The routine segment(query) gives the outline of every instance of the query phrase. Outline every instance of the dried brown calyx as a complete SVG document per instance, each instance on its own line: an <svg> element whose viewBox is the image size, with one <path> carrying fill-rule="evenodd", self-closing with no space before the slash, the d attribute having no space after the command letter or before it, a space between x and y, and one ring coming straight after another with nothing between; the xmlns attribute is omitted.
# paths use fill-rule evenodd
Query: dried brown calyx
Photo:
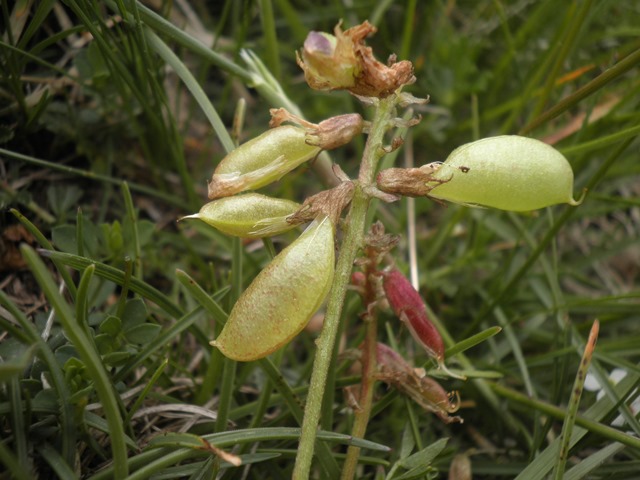
<svg viewBox="0 0 640 480"><path fill-rule="evenodd" d="M433 188L442 183L444 183L449 180L436 180L433 175L437 172L440 167L441 163L433 162L422 166L418 168L391 168L380 171L377 177L377 188L386 193L412 197L418 197L427 196Z"/></svg>
<svg viewBox="0 0 640 480"><path fill-rule="evenodd" d="M332 117L322 121L318 124L307 121L283 108L271 109L270 112L272 118L269 124L271 128L279 127L282 123L287 122L293 123L301 126L306 130L305 141L308 145L319 147L324 150L331 150L342 146L350 142L355 136L368 131L369 122L364 121L360 114L346 114Z"/></svg>
<svg viewBox="0 0 640 480"><path fill-rule="evenodd" d="M353 197L355 186L353 182L349 180L345 180L335 187L331 189L323 191L306 199L300 209L296 212L288 217L287 220L290 224L298 224L305 223L314 219L321 215L329 217L334 224L337 225L341 216L342 212L349 204Z"/></svg>

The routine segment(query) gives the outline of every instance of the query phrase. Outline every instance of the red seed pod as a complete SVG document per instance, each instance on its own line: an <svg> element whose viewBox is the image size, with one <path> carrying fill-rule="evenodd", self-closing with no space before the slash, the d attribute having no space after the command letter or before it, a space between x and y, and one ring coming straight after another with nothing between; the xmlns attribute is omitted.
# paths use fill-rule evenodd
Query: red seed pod
<svg viewBox="0 0 640 480"><path fill-rule="evenodd" d="M384 288L386 296L395 314L406 324L416 341L422 345L430 356L436 359L439 363L444 361L444 344L441 335L427 316L425 305L420 295L413 287L408 279L398 269L384 273Z"/></svg>
<svg viewBox="0 0 640 480"><path fill-rule="evenodd" d="M464 378L449 371L445 365L445 347L441 335L433 323L429 320L424 302L419 294L413 287L408 279L396 269L384 273L383 285L385 293L391 307L400 320L403 321L416 341L425 349L429 356L435 359L439 367L451 375L458 378Z"/></svg>

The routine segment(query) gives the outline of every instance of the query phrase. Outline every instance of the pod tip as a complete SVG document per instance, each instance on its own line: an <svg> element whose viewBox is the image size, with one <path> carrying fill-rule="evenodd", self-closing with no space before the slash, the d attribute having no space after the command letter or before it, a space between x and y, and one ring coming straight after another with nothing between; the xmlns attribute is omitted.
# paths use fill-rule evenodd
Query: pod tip
<svg viewBox="0 0 640 480"><path fill-rule="evenodd" d="M586 196L588 189L584 188L580 196L577 200L571 199L568 203L569 205L574 206L578 206L582 204Z"/></svg>
<svg viewBox="0 0 640 480"><path fill-rule="evenodd" d="M182 217L176 220L179 222L186 219L190 219L194 218L199 219L200 217L199 213L194 214L190 215L189 215Z"/></svg>

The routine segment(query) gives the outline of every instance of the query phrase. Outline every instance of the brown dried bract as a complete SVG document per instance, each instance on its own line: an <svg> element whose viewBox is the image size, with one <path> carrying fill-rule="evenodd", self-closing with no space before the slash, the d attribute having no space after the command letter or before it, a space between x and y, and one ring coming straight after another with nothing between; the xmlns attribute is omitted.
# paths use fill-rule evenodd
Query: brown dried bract
<svg viewBox="0 0 640 480"><path fill-rule="evenodd" d="M383 192L405 196L414 197L418 197L427 196L432 189L439 184L444 183L449 180L434 180L433 175L441 165L438 163L430 163L417 168L393 168L382 170L377 177L377 187Z"/></svg>
<svg viewBox="0 0 640 480"><path fill-rule="evenodd" d="M269 125L272 128L279 126L285 122L290 122L302 126L306 131L306 135L305 140L307 144L320 147L324 150L331 150L342 146L348 143L357 135L361 134L368 126L368 122L364 121L361 115L357 114L347 114L335 116L322 121L318 124L307 121L283 108L269 110L272 117Z"/></svg>
<svg viewBox="0 0 640 480"><path fill-rule="evenodd" d="M390 95L403 85L407 85L416 82L413 73L413 64L409 61L393 62L388 66L376 60L370 47L365 47L364 38L370 34L374 33L378 30L367 21L361 24L345 31L344 35L351 38L354 43L356 55L360 63L359 68L360 72L356 79L355 86L348 90L353 94L372 97L384 98Z"/></svg>
<svg viewBox="0 0 640 480"><path fill-rule="evenodd" d="M351 201L353 197L355 186L352 181L344 181L337 186L331 189L323 191L306 199L300 209L286 219L290 224L298 224L305 223L314 219L321 215L325 215L329 217L335 226L337 225L343 211Z"/></svg>

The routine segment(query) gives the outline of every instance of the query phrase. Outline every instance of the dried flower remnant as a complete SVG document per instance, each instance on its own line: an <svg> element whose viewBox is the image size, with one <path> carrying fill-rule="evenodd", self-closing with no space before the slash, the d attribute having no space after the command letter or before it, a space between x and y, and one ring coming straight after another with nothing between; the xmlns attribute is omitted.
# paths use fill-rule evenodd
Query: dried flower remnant
<svg viewBox="0 0 640 480"><path fill-rule="evenodd" d="M441 183L445 183L448 179L437 179L433 176L441 166L441 162L434 162L422 166L418 168L391 168L380 171L377 177L377 186L382 192L398 195L414 197L428 196L435 186Z"/></svg>
<svg viewBox="0 0 640 480"><path fill-rule="evenodd" d="M378 370L376 378L391 385L404 394L408 396L424 409L433 412L445 423L463 423L463 419L458 416L449 416L460 408L460 400L457 392L448 392L434 379L425 375L424 370L412 368L398 353L383 343L377 343L376 350Z"/></svg>
<svg viewBox="0 0 640 480"><path fill-rule="evenodd" d="M472 480L472 467L470 458L467 454L461 453L463 454L457 454L453 459L450 466L448 478L450 480Z"/></svg>
<svg viewBox="0 0 640 480"><path fill-rule="evenodd" d="M498 136L483 139L461 146L452 152L447 159L433 175L432 187L428 195L433 198L473 206L491 207L511 211L529 211L560 203L568 203L575 206L581 202L573 200L573 172L567 159L559 152L549 145L534 139L518 136Z"/></svg>
<svg viewBox="0 0 640 480"><path fill-rule="evenodd" d="M303 329L311 317L321 305L329 291L332 283L334 271L334 226L328 217L317 219L290 245L277 255L267 267L261 271L236 302L221 333L211 344L219 349L226 357L239 361L250 361L263 358L286 344Z"/></svg>
<svg viewBox="0 0 640 480"><path fill-rule="evenodd" d="M217 167L208 186L208 196L211 200L236 194L248 190L255 190L278 180L284 175L303 163L316 157L321 149L306 142L306 133L304 129L289 125L275 128L267 131L255 138L241 145L226 156Z"/></svg>
<svg viewBox="0 0 640 480"><path fill-rule="evenodd" d="M272 117L269 125L272 128L280 126L283 122L290 122L302 126L306 131L306 142L310 145L317 146L325 150L332 150L347 144L356 136L367 131L369 122L364 121L361 115L353 113L335 116L322 121L318 124L307 121L300 117L289 112L283 108L269 110Z"/></svg>
<svg viewBox="0 0 640 480"><path fill-rule="evenodd" d="M383 273L384 280L383 284L386 297L394 312L407 327L414 338L425 350L429 356L435 359L439 368L456 378L465 378L448 370L445 364L445 347L441 336L434 324L428 318L425 305L419 294L413 287L408 279L396 269Z"/></svg>
<svg viewBox="0 0 640 480"><path fill-rule="evenodd" d="M376 60L370 47L365 46L364 39L369 35L375 33L377 29L366 21L343 32L339 24L335 27L333 36L327 33L311 32L305 41L302 52L297 57L298 63L304 71L306 80L310 87L319 90L329 90L344 89L357 96L383 98L387 97L403 86L414 82L413 65L408 61L393 62L388 66Z"/></svg>
<svg viewBox="0 0 640 480"><path fill-rule="evenodd" d="M307 222L319 216L328 216L334 225L338 225L342 212L352 200L355 188L353 181L344 181L332 189L320 192L306 199L301 206L295 213L288 217L288 221L293 224L298 224Z"/></svg>
<svg viewBox="0 0 640 480"><path fill-rule="evenodd" d="M289 230L297 226L287 221L288 217L293 214L300 208L300 204L289 200L270 197L256 193L247 193L239 195L217 199L204 205L198 213L181 218L184 219L198 219L229 235L247 238L259 238L278 234Z"/></svg>
<svg viewBox="0 0 640 480"><path fill-rule="evenodd" d="M340 25L337 25L334 30L335 36L324 32L311 31L305 40L301 54L297 54L297 62L304 71L306 80L311 88L320 90L346 89L355 86L355 80L359 73L354 41L340 29Z"/></svg>

